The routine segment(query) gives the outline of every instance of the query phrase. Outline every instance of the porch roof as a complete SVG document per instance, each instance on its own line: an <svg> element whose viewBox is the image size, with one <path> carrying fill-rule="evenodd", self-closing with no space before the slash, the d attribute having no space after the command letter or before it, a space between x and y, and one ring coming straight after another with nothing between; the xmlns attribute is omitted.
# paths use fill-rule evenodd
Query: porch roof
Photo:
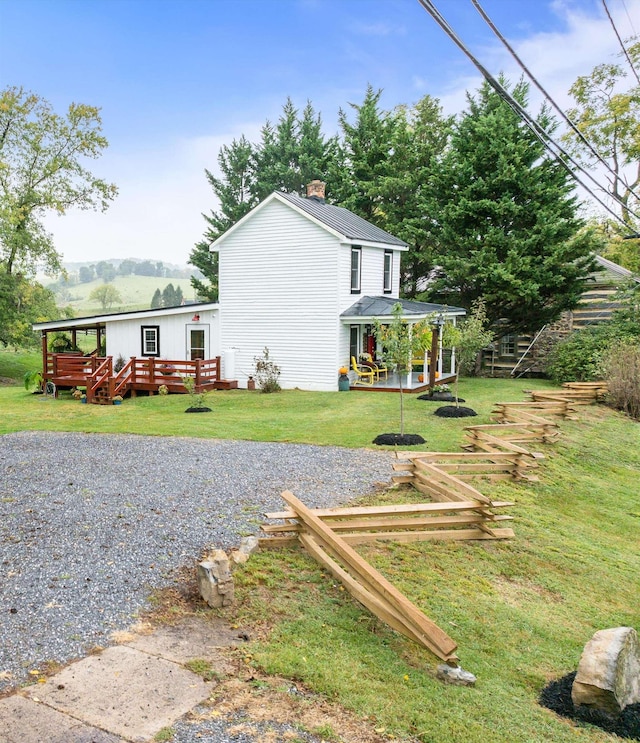
<svg viewBox="0 0 640 743"><path fill-rule="evenodd" d="M195 303L163 308L138 310L67 319L62 319L32 324L33 331L47 332L61 330L105 328L106 324L111 321L126 320L138 318L147 318L159 316L166 316L180 314L190 314L200 311L218 309L219 305L215 303Z"/></svg>
<svg viewBox="0 0 640 743"><path fill-rule="evenodd" d="M441 314L446 318L466 315L466 310L462 308L432 303L421 302L384 296L363 296L354 304L342 313L340 317L350 321L364 321L374 319L390 319L393 314L393 307L398 303L402 304L403 315L407 319L420 321L434 314Z"/></svg>

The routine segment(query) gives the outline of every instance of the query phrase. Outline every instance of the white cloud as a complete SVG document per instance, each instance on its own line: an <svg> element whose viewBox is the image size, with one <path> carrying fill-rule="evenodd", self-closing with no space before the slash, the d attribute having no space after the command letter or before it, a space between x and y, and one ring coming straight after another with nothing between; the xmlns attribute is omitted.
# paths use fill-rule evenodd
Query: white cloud
<svg viewBox="0 0 640 743"><path fill-rule="evenodd" d="M122 154L112 148L101 160L92 165L94 173L117 184L120 193L106 212L71 211L62 217L49 216L45 223L48 230L54 233L56 247L67 262L131 257L164 261L168 263L185 264L194 245L203 235L206 225L202 215L217 207L214 195L205 175L205 169L218 174L217 156L222 145L228 144L243 131L248 137L258 130L258 126L250 122L235 132L170 141L156 150L143 150Z"/></svg>

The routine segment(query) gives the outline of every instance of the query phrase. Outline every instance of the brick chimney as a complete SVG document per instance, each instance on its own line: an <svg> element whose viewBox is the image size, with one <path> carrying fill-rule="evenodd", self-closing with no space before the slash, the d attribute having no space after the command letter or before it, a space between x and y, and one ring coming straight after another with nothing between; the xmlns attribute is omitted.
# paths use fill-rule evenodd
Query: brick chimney
<svg viewBox="0 0 640 743"><path fill-rule="evenodd" d="M316 179L310 182L307 186L307 198L312 199L325 203L325 188L326 184L321 181Z"/></svg>

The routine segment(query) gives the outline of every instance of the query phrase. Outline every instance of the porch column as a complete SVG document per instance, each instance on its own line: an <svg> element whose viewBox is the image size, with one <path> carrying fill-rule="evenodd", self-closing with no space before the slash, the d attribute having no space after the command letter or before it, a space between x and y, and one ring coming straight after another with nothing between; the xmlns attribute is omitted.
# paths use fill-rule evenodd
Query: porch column
<svg viewBox="0 0 640 743"><path fill-rule="evenodd" d="M42 331L41 336L42 362L42 371L43 377L46 382L48 373L47 352L47 345L48 347L47 339L47 335L46 331Z"/></svg>
<svg viewBox="0 0 640 743"><path fill-rule="evenodd" d="M440 344L440 334L439 325L435 324L432 327L432 333L429 368L429 387L432 388L436 383L436 373L439 361L438 356L438 352Z"/></svg>

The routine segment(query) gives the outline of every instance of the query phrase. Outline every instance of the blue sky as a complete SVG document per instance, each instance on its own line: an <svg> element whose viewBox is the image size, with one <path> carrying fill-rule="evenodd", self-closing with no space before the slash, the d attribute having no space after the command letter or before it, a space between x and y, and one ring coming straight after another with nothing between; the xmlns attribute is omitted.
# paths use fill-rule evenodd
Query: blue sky
<svg viewBox="0 0 640 743"><path fill-rule="evenodd" d="M265 120L276 120L288 95L301 108L309 99L322 114L327 135L336 134L338 110L361 102L368 83L383 89L382 104L386 110L403 103L411 104L427 93L440 99L447 113L463 109L465 91L477 88L480 79L473 66L415 0L0 0L0 86L20 85L48 99L59 113L72 101L101 106L104 132L111 145L102 158L92 164L93 172L116 183L121 193L106 213L76 212L46 220L58 248L67 261L136 257L183 264L205 228L201 213L217 207L203 170L215 170L218 148L243 133L255 141ZM579 74L588 74L595 64L612 60L620 48L599 0L482 0L486 12L560 104L568 107L567 89ZM504 71L514 80L520 71L468 0L434 0L439 10L491 72ZM606 0L622 37L640 32L640 0Z"/></svg>

